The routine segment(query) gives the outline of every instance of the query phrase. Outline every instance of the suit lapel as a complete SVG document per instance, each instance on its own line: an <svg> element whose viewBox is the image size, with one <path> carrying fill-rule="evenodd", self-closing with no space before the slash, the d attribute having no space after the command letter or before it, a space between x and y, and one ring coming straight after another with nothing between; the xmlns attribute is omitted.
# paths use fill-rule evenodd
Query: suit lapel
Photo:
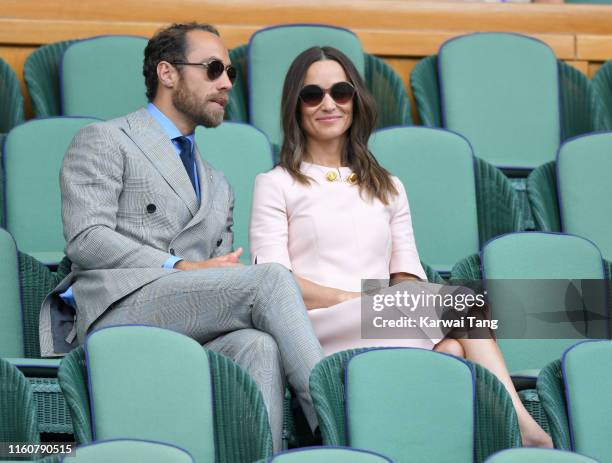
<svg viewBox="0 0 612 463"><path fill-rule="evenodd" d="M200 209L196 195L188 175L170 140L165 135L163 130L145 108L125 116L130 127L123 131L130 137L143 153L156 168L169 185L184 202L194 217ZM202 178L200 178L201 193L202 191Z"/></svg>

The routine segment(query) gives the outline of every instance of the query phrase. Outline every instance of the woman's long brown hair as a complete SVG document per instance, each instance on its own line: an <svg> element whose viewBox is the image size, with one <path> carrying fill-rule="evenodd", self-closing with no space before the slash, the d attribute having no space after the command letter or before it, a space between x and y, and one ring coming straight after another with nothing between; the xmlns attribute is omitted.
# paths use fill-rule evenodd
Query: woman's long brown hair
<svg viewBox="0 0 612 463"><path fill-rule="evenodd" d="M304 51L294 60L289 69L284 82L281 107L282 123L284 138L280 153L280 164L299 183L309 185L312 179L299 170L305 154L306 140L301 124L301 118L299 94L304 85L305 76L310 66L316 61L331 60L338 62L344 70L350 83L354 85L356 91L353 102L353 121L347 132L342 162L357 175L360 192L365 193L368 198L376 198L385 204L389 203L391 196L399 194L389 174L377 161L368 149L368 140L375 126L377 114L375 102L350 59L338 49L327 47L313 47Z"/></svg>

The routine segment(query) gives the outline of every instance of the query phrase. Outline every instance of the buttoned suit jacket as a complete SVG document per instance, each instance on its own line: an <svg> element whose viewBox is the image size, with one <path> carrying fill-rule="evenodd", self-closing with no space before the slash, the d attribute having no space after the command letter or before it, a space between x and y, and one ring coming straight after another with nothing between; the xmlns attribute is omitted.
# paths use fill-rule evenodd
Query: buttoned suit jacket
<svg viewBox="0 0 612 463"><path fill-rule="evenodd" d="M42 356L62 355L76 345L74 335L82 342L89 328L112 304L154 281L179 270L162 268L164 263L172 254L190 260L203 260L230 252L232 247L232 223L233 193L223 174L202 160L196 147L196 157L201 196L199 203L184 166L162 128L145 108L123 117L86 126L75 136L64 157L60 177L62 200L62 217L66 242L65 253L72 263L71 272L44 301L41 309L39 330ZM59 298L59 294L72 285L77 307L76 312Z"/></svg>

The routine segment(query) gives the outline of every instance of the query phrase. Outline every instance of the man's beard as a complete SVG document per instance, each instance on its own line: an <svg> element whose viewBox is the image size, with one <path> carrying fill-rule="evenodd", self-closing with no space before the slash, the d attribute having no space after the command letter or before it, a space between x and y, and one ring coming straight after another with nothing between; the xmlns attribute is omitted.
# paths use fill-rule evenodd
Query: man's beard
<svg viewBox="0 0 612 463"><path fill-rule="evenodd" d="M201 125L205 127L215 127L222 123L224 115L224 110L207 110L207 105L210 99L201 100L192 93L188 91L185 84L181 81L172 96L172 102L176 109L197 125Z"/></svg>

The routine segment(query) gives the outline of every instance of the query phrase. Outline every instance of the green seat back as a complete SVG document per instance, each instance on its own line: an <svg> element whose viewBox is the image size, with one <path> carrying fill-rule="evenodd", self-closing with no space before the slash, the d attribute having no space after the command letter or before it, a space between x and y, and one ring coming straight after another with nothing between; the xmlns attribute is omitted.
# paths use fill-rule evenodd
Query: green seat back
<svg viewBox="0 0 612 463"><path fill-rule="evenodd" d="M373 452L357 449L338 447L320 447L318 448L311 448L291 450L275 455L270 461L270 463L392 463L389 459Z"/></svg>
<svg viewBox="0 0 612 463"><path fill-rule="evenodd" d="M607 337L607 311L603 281L604 275L601 255L597 247L587 240L576 236L534 232L509 234L493 240L486 245L482 252L482 266L493 319L500 320L497 332L498 343L503 352L510 371L542 368L551 361L558 359L564 350L587 334L591 337ZM583 318L586 310L595 314L595 318L585 325ZM568 279L585 280L576 283L577 289L567 288ZM571 300L575 303L565 312L566 302ZM601 280L591 287L587 280ZM585 297L584 301L579 299L582 290Z"/></svg>
<svg viewBox="0 0 612 463"><path fill-rule="evenodd" d="M14 460L30 459L30 456L10 454L8 444L12 443L29 444L39 444L39 425L37 417L37 405L34 398L34 388L18 368L0 357L0 440L4 450L0 456Z"/></svg>
<svg viewBox="0 0 612 463"><path fill-rule="evenodd" d="M462 136L442 130L419 127L399 127L376 131L369 142L371 151L385 168L403 182L409 201L417 246L421 260L438 271L449 272L454 264L463 258L478 252L479 244L474 168L474 158L469 144Z"/></svg>
<svg viewBox="0 0 612 463"><path fill-rule="evenodd" d="M356 355L350 360L346 370L346 407L348 440L351 447L361 448L381 453L396 463L421 461L461 463L474 461L474 380L471 366L455 357L419 349L377 349ZM444 423L444 437L440 433L440 423Z"/></svg>
<svg viewBox="0 0 612 463"><path fill-rule="evenodd" d="M608 341L582 342L569 349L562 358L562 367L573 450L577 452L597 459L604 463L612 462L612 440L610 436L610 417L612 413L612 370L610 366L612 362L612 342Z"/></svg>
<svg viewBox="0 0 612 463"><path fill-rule="evenodd" d="M282 135L280 118L282 89L287 72L294 59L303 51L314 46L332 46L340 50L350 58L362 77L365 66L362 46L356 35L349 30L335 27L316 25L286 25L263 29L255 33L250 39L248 63L249 69L249 99L250 122L266 134L272 144L280 146L282 142Z"/></svg>
<svg viewBox="0 0 612 463"><path fill-rule="evenodd" d="M612 193L612 183L609 178L612 173L612 133L602 133L577 138L565 143L560 149L557 166L560 208L563 230L592 240L600 249L605 260L612 260Z"/></svg>
<svg viewBox="0 0 612 463"><path fill-rule="evenodd" d="M598 463L597 461L583 455L571 452L551 449L533 448L515 448L501 451L488 458L484 463L575 463Z"/></svg>
<svg viewBox="0 0 612 463"><path fill-rule="evenodd" d="M229 122L225 122L216 128L209 128L197 127L196 132L196 143L203 159L219 170L223 172L234 191L233 229L234 235L234 248L243 247L242 261L249 264L249 245L248 234L251 211L254 181L257 174L270 170L273 166L273 157L272 150L267 138L262 132L247 124Z"/></svg>
<svg viewBox="0 0 612 463"><path fill-rule="evenodd" d="M177 447L167 445L155 442L136 440L119 439L105 442L98 442L88 445L78 447L70 457L66 457L61 461L64 463L106 463L110 462L117 463L130 463L134 462L153 463L194 463L193 458L185 451Z"/></svg>
<svg viewBox="0 0 612 463"><path fill-rule="evenodd" d="M69 116L85 116L109 119L134 111L146 105L144 77L142 73L144 55L147 39L141 37L125 36L102 36L76 42L67 48L62 58L60 80L62 100L62 114Z"/></svg>
<svg viewBox="0 0 612 463"><path fill-rule="evenodd" d="M142 326L121 326L98 330L90 335L86 343L94 440L129 438L152 440L178 446L187 450L199 462L214 461L215 455L211 376L206 352L196 341L175 332L158 328Z"/></svg>
<svg viewBox="0 0 612 463"><path fill-rule="evenodd" d="M600 101L602 114L600 116L602 120L598 125L603 128L612 129L612 60L608 60L599 68L593 77L591 82L593 91L599 101Z"/></svg>
<svg viewBox="0 0 612 463"><path fill-rule="evenodd" d="M19 357L24 357L23 321L22 316L19 275L19 266L16 246L14 241L10 234L4 229L0 229L0 255L3 257L0 260L0 294L2 294L2 303L0 306L0 357L4 358Z"/></svg>
<svg viewBox="0 0 612 463"><path fill-rule="evenodd" d="M24 117L23 99L17 77L15 73L12 69L4 60L0 58L0 135L7 132L16 125L24 121Z"/></svg>
<svg viewBox="0 0 612 463"><path fill-rule="evenodd" d="M560 142L560 111L557 61L553 52L546 44L531 38L514 34L498 33L477 33L450 40L441 47L438 58L442 114L444 127L464 135L472 144L475 155L499 167L520 168L533 168L554 159Z"/></svg>
<svg viewBox="0 0 612 463"><path fill-rule="evenodd" d="M35 257L45 263L58 263L63 257L64 241L61 217L61 199L58 179L63 157L74 135L83 127L97 121L89 118L52 118L32 120L15 128L8 134L4 149L5 183L6 227L16 240L19 250Z"/></svg>
<svg viewBox="0 0 612 463"><path fill-rule="evenodd" d="M60 66L62 56L65 50L75 40L67 40L43 45L33 51L25 60L23 74L31 101L33 114L36 118L58 116L61 114L60 81Z"/></svg>

